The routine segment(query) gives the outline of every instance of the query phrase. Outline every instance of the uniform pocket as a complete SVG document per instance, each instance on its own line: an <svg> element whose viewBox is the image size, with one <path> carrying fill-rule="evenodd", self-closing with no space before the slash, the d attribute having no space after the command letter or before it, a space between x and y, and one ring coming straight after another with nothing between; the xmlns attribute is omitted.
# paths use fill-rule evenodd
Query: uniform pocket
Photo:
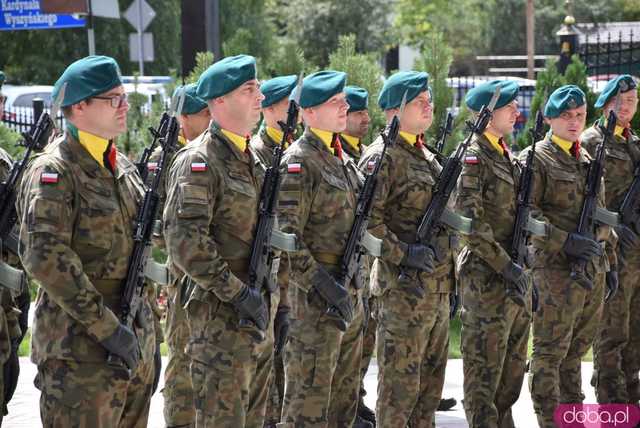
<svg viewBox="0 0 640 428"><path fill-rule="evenodd" d="M205 186L185 183L181 183L179 186L179 197L178 218L196 218L208 215L208 190Z"/></svg>

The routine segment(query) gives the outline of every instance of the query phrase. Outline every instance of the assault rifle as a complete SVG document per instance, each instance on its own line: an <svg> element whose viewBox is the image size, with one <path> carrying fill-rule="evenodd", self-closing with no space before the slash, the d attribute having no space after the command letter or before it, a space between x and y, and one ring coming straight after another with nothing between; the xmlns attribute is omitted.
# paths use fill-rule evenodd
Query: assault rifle
<svg viewBox="0 0 640 428"><path fill-rule="evenodd" d="M133 323L143 301L145 280L145 268L150 255L152 230L155 222L159 199L158 189L164 173L168 166L169 158L168 154L176 150L180 128L177 118L181 113L184 102L185 94L184 91L173 98L168 118L163 134L159 136L158 140L162 148L162 153L153 179L146 191L141 205L139 209L133 231L134 246L129 260L122 298L120 304L120 322L133 330ZM123 360L115 354L109 354L108 363L113 366L127 369Z"/></svg>
<svg viewBox="0 0 640 428"><path fill-rule="evenodd" d="M6 180L0 184L0 240L3 246L16 255L18 255L18 238L11 233L17 221L16 202L16 187L30 159L32 152L42 150L47 144L55 127L55 121L64 98L66 87L66 82L60 90L51 108L51 114L43 111L35 124L28 133L23 133L24 140L20 144L27 148L22 158L13 164ZM4 262L0 262L0 283L10 288L19 290L24 276L22 271L11 267Z"/></svg>
<svg viewBox="0 0 640 428"><path fill-rule="evenodd" d="M531 150L528 152L526 162L522 171L519 181L516 200L516 213L511 246L511 260L512 262L524 267L528 241L530 236L530 232L527 226L529 220L531 208L531 196L533 185L533 165L535 154L536 141L541 140L544 136L544 124L542 112L539 110L536 116L535 127L530 130L532 142ZM537 312L538 300L538 290L534 283L532 292L533 294L533 310Z"/></svg>
<svg viewBox="0 0 640 428"><path fill-rule="evenodd" d="M147 147L145 147L139 159L135 164L143 183L147 183L149 171L148 168L148 163L150 158L154 151L160 137L166 133L166 128L170 121L170 115L165 111L162 116L157 130L152 127L148 127L148 131L152 134L153 138L151 145Z"/></svg>
<svg viewBox="0 0 640 428"><path fill-rule="evenodd" d="M399 132L400 122L406 103L407 92L402 99L398 114L393 116L391 121L380 134L383 141L382 152L373 169L366 177L357 199L354 221L349 234L343 255L340 261L340 272L337 282L347 287L350 283L362 262L362 258L366 251L363 242L367 233L367 228L371 215L375 195L378 183L378 177L387 149L394 144ZM332 307L327 310L327 316L335 322L341 331L346 331L347 324L336 308Z"/></svg>
<svg viewBox="0 0 640 428"><path fill-rule="evenodd" d="M266 169L259 200L258 209L258 218L254 238L252 243L249 267L249 286L256 289L266 288L271 294L278 287L271 276L274 256L272 245L272 240L276 218L281 178L280 165L286 143L291 143L298 121L299 107L298 105L301 93L303 73L301 73L298 80L294 98L289 101L286 122L278 122L283 132L281 143L274 148L272 164ZM239 328L247 332L257 341L263 341L265 337L264 331L260 330L252 320L244 318L239 320Z"/></svg>
<svg viewBox="0 0 640 428"><path fill-rule="evenodd" d="M598 145L595 159L591 160L588 171L583 204L578 225L576 232L581 235L592 240L596 240L595 231L595 227L597 220L596 215L598 200L605 164L605 145L607 141L611 144L614 144L614 133L617 120L617 115L620 105L620 88L616 95L616 101L614 109L610 111L606 126L599 125L604 135L602 142ZM586 290L592 290L593 284L586 271L587 262L583 261L577 261L572 263L570 277Z"/></svg>

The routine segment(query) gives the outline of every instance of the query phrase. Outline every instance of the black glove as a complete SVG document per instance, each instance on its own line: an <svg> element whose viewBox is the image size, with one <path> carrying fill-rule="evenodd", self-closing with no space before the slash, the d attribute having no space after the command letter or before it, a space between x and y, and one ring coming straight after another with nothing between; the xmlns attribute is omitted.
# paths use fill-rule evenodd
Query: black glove
<svg viewBox="0 0 640 428"><path fill-rule="evenodd" d="M567 239L563 245L563 251L569 256L578 260L586 262L590 261L594 257L602 255L602 247L595 241L585 237L577 233L570 233L567 238Z"/></svg>
<svg viewBox="0 0 640 428"><path fill-rule="evenodd" d="M160 344L158 342L154 355L154 379L153 383L152 396L157 389L159 382L162 368L162 364L160 348Z"/></svg>
<svg viewBox="0 0 640 428"><path fill-rule="evenodd" d="M607 302L613 297L614 297L618 290L619 286L619 279L617 270L613 269L606 273L606 282L607 290L604 301Z"/></svg>
<svg viewBox="0 0 640 428"><path fill-rule="evenodd" d="M614 228L617 235L618 235L620 247L625 253L637 248L640 244L640 239L636 233L630 228L623 224L620 224Z"/></svg>
<svg viewBox="0 0 640 428"><path fill-rule="evenodd" d="M434 270L434 266L435 252L431 247L420 244L408 244L407 250L401 262L401 265L411 268L417 269L431 274Z"/></svg>
<svg viewBox="0 0 640 428"><path fill-rule="evenodd" d="M501 273L507 283L507 296L511 298L515 303L522 307L526 306L525 299L524 301L528 288L528 276L521 266L513 262L509 262L502 271Z"/></svg>
<svg viewBox="0 0 640 428"><path fill-rule="evenodd" d="M244 287L231 302L238 312L241 319L249 319L255 322L256 327L261 331L265 331L267 327L269 314L266 303L262 295L258 290L245 285Z"/></svg>
<svg viewBox="0 0 640 428"><path fill-rule="evenodd" d="M316 290L325 301L331 306L335 308L346 323L350 323L353 318L353 305L349 294L345 287L335 281L331 275L324 268L319 268L313 278L312 281Z"/></svg>
<svg viewBox="0 0 640 428"><path fill-rule="evenodd" d="M460 297L457 291L453 293L450 293L449 297L450 305L449 315L449 319L452 320L454 319L457 313L460 303Z"/></svg>
<svg viewBox="0 0 640 428"><path fill-rule="evenodd" d="M9 358L5 363L3 367L4 385L4 406L5 410L17 387L18 380L20 369L17 346L12 346L12 349Z"/></svg>
<svg viewBox="0 0 640 428"><path fill-rule="evenodd" d="M286 342L290 326L289 311L290 311L288 307L278 307L274 320L274 348L275 354L280 354Z"/></svg>
<svg viewBox="0 0 640 428"><path fill-rule="evenodd" d="M136 371L140 358L140 352L138 340L136 336L132 330L123 324L120 324L113 334L108 337L101 342L101 345L111 353L121 358L132 373Z"/></svg>

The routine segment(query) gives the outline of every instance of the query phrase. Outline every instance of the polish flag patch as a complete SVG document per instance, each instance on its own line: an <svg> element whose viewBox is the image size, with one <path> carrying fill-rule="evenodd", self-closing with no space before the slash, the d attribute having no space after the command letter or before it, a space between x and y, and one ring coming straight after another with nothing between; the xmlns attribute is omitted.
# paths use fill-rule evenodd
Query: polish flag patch
<svg viewBox="0 0 640 428"><path fill-rule="evenodd" d="M148 161L147 166L148 171L156 171L158 168L158 163L156 162L149 162Z"/></svg>
<svg viewBox="0 0 640 428"><path fill-rule="evenodd" d="M293 163L287 165L288 169L287 168L288 173L300 173L302 169L302 167L300 163Z"/></svg>
<svg viewBox="0 0 640 428"><path fill-rule="evenodd" d="M43 172L41 175L41 183L46 184L54 184L58 182L59 181L59 177L57 173L51 173Z"/></svg>
<svg viewBox="0 0 640 428"><path fill-rule="evenodd" d="M192 163L191 166L191 171L194 172L201 172L206 171L207 167L207 164L203 162L198 162L200 163Z"/></svg>
<svg viewBox="0 0 640 428"><path fill-rule="evenodd" d="M374 160L372 160L367 162L367 170L370 171L374 170L374 169L376 165L376 161Z"/></svg>
<svg viewBox="0 0 640 428"><path fill-rule="evenodd" d="M477 157L475 156L466 156L464 162L466 163L464 164L469 164L474 165L479 163L479 161Z"/></svg>

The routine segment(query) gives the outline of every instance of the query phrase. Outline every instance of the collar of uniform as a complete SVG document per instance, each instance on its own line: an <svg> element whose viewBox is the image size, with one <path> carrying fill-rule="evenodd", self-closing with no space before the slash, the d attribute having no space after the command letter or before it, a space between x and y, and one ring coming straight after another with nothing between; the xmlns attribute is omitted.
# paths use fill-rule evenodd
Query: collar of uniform
<svg viewBox="0 0 640 428"><path fill-rule="evenodd" d="M341 133L343 134L340 134L344 141L357 152L358 150L359 152L360 144L360 139L356 137L347 134Z"/></svg>
<svg viewBox="0 0 640 428"><path fill-rule="evenodd" d="M399 133L398 134L410 145L414 147L417 141L417 134L414 134L403 131L399 131Z"/></svg>
<svg viewBox="0 0 640 428"><path fill-rule="evenodd" d="M68 123L67 126L69 132L80 144L98 164L101 168L106 168L104 164L104 155L110 143L110 140L106 139L78 129L75 125Z"/></svg>
<svg viewBox="0 0 640 428"><path fill-rule="evenodd" d="M494 135L487 131L486 130L483 134L490 144L500 155L504 155L504 148L501 146L500 141L500 137Z"/></svg>
<svg viewBox="0 0 640 428"><path fill-rule="evenodd" d="M187 144L187 140L186 139L183 135L179 135L178 138L178 142L181 147L183 147Z"/></svg>
<svg viewBox="0 0 640 428"><path fill-rule="evenodd" d="M334 133L330 131L321 130L316 128L309 128L310 130L316 137L318 139L327 147L332 154L333 152L332 143L333 139L333 135Z"/></svg>
<svg viewBox="0 0 640 428"><path fill-rule="evenodd" d="M238 148L241 152L245 153L247 148L247 140L246 138L228 130L220 128L221 133Z"/></svg>
<svg viewBox="0 0 640 428"><path fill-rule="evenodd" d="M562 149L562 151L571 156L571 152L570 151L573 146L574 143L570 141L561 138L557 136L552 134L551 137L551 141L560 148Z"/></svg>
<svg viewBox="0 0 640 428"><path fill-rule="evenodd" d="M269 137L275 144L279 144L282 140L284 134L281 130L268 126L266 126L266 133Z"/></svg>
<svg viewBox="0 0 640 428"><path fill-rule="evenodd" d="M66 144L63 144L61 149L65 150L66 149L79 167L89 175L93 177L104 177L113 178L113 176L107 168L101 167L86 149L85 147L81 145L78 139L67 126Z"/></svg>

